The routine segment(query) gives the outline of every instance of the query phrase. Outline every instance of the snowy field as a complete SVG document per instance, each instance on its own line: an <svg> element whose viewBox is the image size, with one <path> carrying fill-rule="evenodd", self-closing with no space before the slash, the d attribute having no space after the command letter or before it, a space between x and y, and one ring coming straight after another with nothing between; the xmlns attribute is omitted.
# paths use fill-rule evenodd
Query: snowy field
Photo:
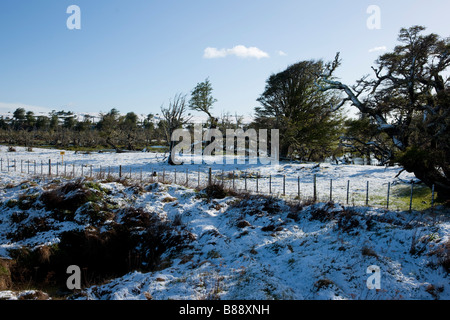
<svg viewBox="0 0 450 320"><path fill-rule="evenodd" d="M107 201L117 207L130 206L154 213L169 221L177 221L192 234L190 245L175 254L167 251L163 256L164 265L152 272L132 272L101 285L92 285L68 299L105 299L109 300L144 299L230 299L264 300L269 299L293 300L422 299L450 299L450 277L442 261L447 261L450 244L450 223L448 209L438 208L434 213L397 211L321 203L313 205L298 206L281 198L228 196L222 199L206 199L192 188L171 184L156 183L138 192L131 187L117 182L103 182L100 187L108 191ZM5 167L5 158L14 159L48 164L48 158L54 163L61 159L59 151L36 149L30 153L19 147L15 153L6 153L6 147L1 147L0 156L3 160L3 170L0 176L0 257L7 258L10 249L25 246L32 248L58 243L62 231L86 228L90 226L80 210L72 221L57 221L47 218L48 230L14 242L6 235L35 218L49 216L48 211L31 209L27 212L28 218L15 225L10 218L18 208L4 204L17 199L21 193L40 193L55 181L48 177L44 179L28 174L28 166L23 164L22 171ZM326 198L329 193L329 180L333 178L334 195L345 200L347 180L351 181L352 191L365 193L366 183L369 182L372 197L384 195L387 183L404 184L414 177L404 172L397 178L400 168L325 164L316 169L314 164L286 164L271 168L253 165L213 166L216 173L237 171L258 172L263 178L271 175L278 192L284 175L289 183L286 188L293 197L297 192L297 177L301 178L303 193L311 189L313 176L317 177L319 194ZM90 174L89 167L131 167L138 178L142 169L144 177L153 171L174 170L161 162L161 155L149 153L101 154L82 155L67 151L63 161L69 166L86 165L86 175ZM367 268L374 265L380 268L381 287L377 290L369 290ZM194 186L197 169L203 170L205 180L207 168L193 165L176 167L179 172L190 169ZM17 299L28 292L2 291L0 299ZM267 188L267 182L260 180L260 188Z"/></svg>
<svg viewBox="0 0 450 320"><path fill-rule="evenodd" d="M321 201L330 201L330 186L332 187L331 200L350 205L365 205L368 191L368 205L385 208L387 203L388 186L390 182L390 209L404 209L404 204L398 202L395 197L395 189L409 187L411 181L418 182L412 173L402 172L400 167L390 167L359 165L339 165L324 163L319 166L315 163L296 163L282 162L275 166L244 164L224 164L186 164L178 166L168 166L165 160L165 155L161 153L140 152L124 153L77 153L73 151L66 151L64 156L60 155L60 150L34 148L31 153L22 147L17 147L15 152L7 152L7 146L0 146L2 181L14 181L33 176L48 177L50 159L52 176L61 175L70 177L108 175L119 176L119 166L122 166L122 176L126 178L131 177L135 180L155 181L151 174L156 171L160 181L184 184L187 180L190 187L205 186L208 181L208 170L212 167L213 177L217 183L223 183L225 187L264 194L273 194L292 199L312 199L314 194L314 176L316 180L316 198ZM205 160L212 162L213 158L209 157Z"/></svg>

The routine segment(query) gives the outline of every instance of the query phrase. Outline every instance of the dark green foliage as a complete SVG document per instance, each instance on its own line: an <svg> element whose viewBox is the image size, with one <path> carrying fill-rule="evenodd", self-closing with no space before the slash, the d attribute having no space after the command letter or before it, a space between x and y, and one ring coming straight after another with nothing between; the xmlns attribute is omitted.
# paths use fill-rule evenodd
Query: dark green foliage
<svg viewBox="0 0 450 320"><path fill-rule="evenodd" d="M403 166L429 187L434 185L440 197L444 199L450 199L450 143L450 87L448 83L450 38L442 38L436 34L424 34L425 27L421 26L400 29L398 39L399 43L393 50L379 57L373 69L375 75L371 80L367 75L359 80L355 86L350 87L334 79L332 74L340 64L339 53L321 76L321 91L325 92L337 90L346 94L346 100L351 102L361 113L364 117L369 117L379 133L388 136L392 143L385 145L372 141L372 145L382 149L392 160L396 159Z"/></svg>
<svg viewBox="0 0 450 320"><path fill-rule="evenodd" d="M304 160L321 160L331 155L333 150L338 147L338 140L342 127L342 115L340 111L336 111L332 108L339 103L338 96L318 91L316 86L317 76L321 71L324 64L320 61L302 61L288 67L285 71L271 75L267 81L265 90L258 100L261 106L256 108L256 119L254 124L255 128L275 128L280 130L280 157L292 156Z"/></svg>
<svg viewBox="0 0 450 320"><path fill-rule="evenodd" d="M135 113L131 112L121 116L117 109L113 109L109 112L101 115L100 119L96 124L91 116L87 115L80 121L73 112L59 111L54 111L46 115L35 116L33 112L20 108L13 112L15 116L11 119L0 117L0 143L11 145L18 145L30 147L43 146L51 146L75 150L99 150L112 148L119 150L125 149L132 150L147 148L157 140L158 146L164 138L163 128L154 125L152 113L148 115L145 121L141 123Z"/></svg>
<svg viewBox="0 0 450 320"><path fill-rule="evenodd" d="M191 98L189 102L189 106L191 110L193 110L206 113L209 118L211 127L215 127L217 124L214 118L211 113L211 109L213 104L218 101L212 97L213 88L208 78L204 82L198 83L196 87L192 90L191 94Z"/></svg>

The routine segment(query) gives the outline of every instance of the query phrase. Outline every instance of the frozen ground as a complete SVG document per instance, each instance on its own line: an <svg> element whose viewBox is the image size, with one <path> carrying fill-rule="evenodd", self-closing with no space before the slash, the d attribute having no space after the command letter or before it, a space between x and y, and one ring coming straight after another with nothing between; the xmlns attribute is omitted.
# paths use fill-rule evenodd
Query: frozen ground
<svg viewBox="0 0 450 320"><path fill-rule="evenodd" d="M396 199L394 193L397 188L407 186L412 181L418 182L412 173L401 172L401 168L396 166L390 167L355 165L337 165L326 163L322 164L318 167L316 163L296 163L282 162L275 166L244 164L224 164L186 164L174 167L168 166L164 160L164 154L158 153L137 152L129 153L96 153L84 154L66 150L64 156L60 156L60 150L40 149L35 148L32 152L28 152L22 147L17 147L15 152L7 152L7 146L0 146L0 157L2 164L2 180L25 178L31 175L48 176L49 170L49 159L51 163L51 171L53 175L80 176L101 175L113 174L117 176L121 164L123 177L131 177L136 180L140 179L153 181L152 172L157 172L160 180L164 177L165 182L172 182L183 183L187 180L190 187L197 187L200 179L200 185L206 185L208 178L208 168L212 168L215 179L230 189L233 185L233 172L235 176L233 188L266 194L272 193L281 196L285 193L287 198L297 198L300 191L300 199L313 198L313 181L316 176L317 199L327 202L330 198L330 185L332 185L332 199L337 202L352 205L365 205L367 188L369 188L369 205L386 208L388 186L391 182L390 197L390 208L395 209L401 208L401 204ZM207 158L211 163L213 158ZM349 189L347 198L347 185Z"/></svg>
<svg viewBox="0 0 450 320"><path fill-rule="evenodd" d="M280 299L450 299L450 284L448 271L444 269L442 261L448 261L450 230L449 211L441 207L433 213L388 211L384 209L340 206L322 203L300 207L282 200L264 197L239 197L229 196L223 199L206 199L193 189L172 184L156 184L152 189L137 193L128 187L116 182L102 183L102 188L110 190L108 201L120 205L130 205L153 212L170 221L179 220L194 236L190 246L177 253L167 253L163 258L166 264L157 271L145 273L132 272L102 285L92 286L75 295L71 299ZM285 175L297 187L297 175L301 176L305 189L315 172L319 181L333 178L335 186L344 185L349 178L353 187L365 190L366 180L370 181L371 189L383 188L388 181L401 183L413 177L403 173L400 180L394 179L400 168L325 165L313 170L314 165L296 164L282 164L275 168L238 165L232 168L215 166L216 170L258 170L262 176L270 174L275 178ZM52 179L31 178L27 173L5 172L5 166L0 178L0 201L2 205L0 215L0 257L8 257L8 250L22 246L33 248L45 244L57 243L62 231L88 227L81 219L61 223L47 219L52 229L19 241L13 241L5 235L17 226L12 223L10 217L16 209L3 205L31 188L33 193L41 191ZM142 168L144 172L161 171L165 165L157 161L156 155L147 153L78 155L68 152L65 157L66 164L85 163L104 167L121 165ZM13 157L2 146L0 156L25 160L60 159L59 151L36 150L32 154L19 149ZM366 269L373 264L380 267L381 286L380 290L368 290L366 281L370 277ZM0 291L0 299L18 299L24 292ZM46 216L49 212L33 210L28 211L29 218ZM328 185L319 190L326 194Z"/></svg>

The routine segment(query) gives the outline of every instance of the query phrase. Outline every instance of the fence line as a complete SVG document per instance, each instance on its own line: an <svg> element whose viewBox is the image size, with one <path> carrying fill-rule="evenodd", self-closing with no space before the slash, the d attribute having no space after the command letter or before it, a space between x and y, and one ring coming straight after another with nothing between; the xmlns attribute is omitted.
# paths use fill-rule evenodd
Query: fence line
<svg viewBox="0 0 450 320"><path fill-rule="evenodd" d="M200 170L191 170L179 171L175 168L167 172L165 167L159 171L150 166L151 170L144 171L142 167L133 170L133 166L126 167L121 165L111 166L96 166L85 164L52 163L51 159L47 162L32 160L21 161L0 158L0 173L7 172L18 172L31 175L47 178L75 178L80 177L113 181L119 179L127 179L142 183L153 183L158 182L166 184L175 184L193 188L204 188L210 185L221 184L224 188L240 192L247 192L253 194L269 195L279 197L284 197L292 200L317 202L322 201L334 201L350 205L351 181L347 180L346 186L340 188L345 188L345 201L336 196L336 184L333 183L333 179L329 179L329 195L319 197L317 175L313 174L312 185L312 193L308 195L301 176L296 176L293 183L286 184L286 174L279 177L278 181L274 181L274 177L270 174L266 177L262 177L259 172L255 175L246 171L237 173L235 171L227 172L220 170L213 172L212 168L208 168L207 172ZM369 206L389 209L392 203L391 182L388 183L384 200L378 203L370 202L370 184L367 180L365 191L365 199L359 201L363 201L365 206ZM409 211L413 211L414 184L411 184L409 207ZM430 202L433 210L435 203L435 192L433 184ZM353 191L352 206L356 206L355 197L359 194ZM253 189L249 182L254 182Z"/></svg>

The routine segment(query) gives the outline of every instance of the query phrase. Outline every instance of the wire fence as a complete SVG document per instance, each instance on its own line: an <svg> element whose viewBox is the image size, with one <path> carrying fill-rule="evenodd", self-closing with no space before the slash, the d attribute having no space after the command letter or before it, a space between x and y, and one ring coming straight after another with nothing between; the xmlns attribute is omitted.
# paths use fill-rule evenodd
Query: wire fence
<svg viewBox="0 0 450 320"><path fill-rule="evenodd" d="M369 180L361 187L361 179L357 180L358 184L356 188L354 181L341 179L337 181L321 177L315 174L308 178L300 176L273 174L262 175L253 171L245 171L237 170L233 171L215 170L205 167L194 170L188 168L174 167L153 168L149 165L138 167L134 165L124 166L120 165L112 166L96 166L89 164L81 164L62 162L54 162L50 159L46 160L28 160L6 159L0 158L0 173L17 173L44 178L88 178L106 181L128 180L133 182L142 184L159 182L165 184L174 184L192 188L203 189L210 185L220 185L225 189L252 194L258 194L284 198L296 201L323 202L330 201L353 206L366 206L390 209L413 210L413 201L415 194L415 184L410 185L409 205L405 201L405 196L403 196L400 203L392 191L394 184L390 182L384 183L382 191L379 186L372 188ZM429 208L433 209L435 205L435 194L433 185L429 202Z"/></svg>

